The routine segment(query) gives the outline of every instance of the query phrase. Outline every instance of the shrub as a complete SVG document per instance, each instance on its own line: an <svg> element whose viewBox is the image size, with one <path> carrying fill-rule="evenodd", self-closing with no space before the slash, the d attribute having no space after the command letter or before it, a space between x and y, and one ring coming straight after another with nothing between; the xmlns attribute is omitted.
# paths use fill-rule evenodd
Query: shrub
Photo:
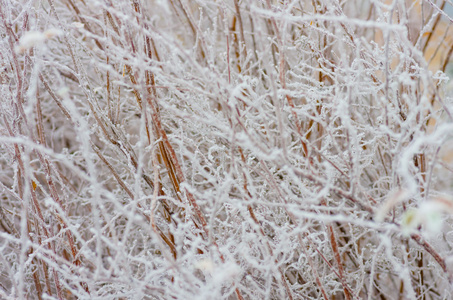
<svg viewBox="0 0 453 300"><path fill-rule="evenodd" d="M453 20L443 10L452 2L374 1L186 1L1 0L0 5L1 143L0 297L6 299L446 299L452 298L452 182L452 95L449 65L453 44L449 30Z"/></svg>

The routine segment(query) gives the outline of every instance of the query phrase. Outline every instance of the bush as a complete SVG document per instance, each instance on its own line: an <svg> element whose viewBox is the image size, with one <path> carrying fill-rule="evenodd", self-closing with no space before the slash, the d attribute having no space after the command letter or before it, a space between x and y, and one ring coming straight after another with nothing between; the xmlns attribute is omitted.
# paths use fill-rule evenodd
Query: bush
<svg viewBox="0 0 453 300"><path fill-rule="evenodd" d="M1 144L0 297L4 299L420 299L451 299L452 295L452 157L452 71L448 64L453 50L453 39L448 30L453 21L443 10L452 2L372 1L186 1L1 0L0 5Z"/></svg>

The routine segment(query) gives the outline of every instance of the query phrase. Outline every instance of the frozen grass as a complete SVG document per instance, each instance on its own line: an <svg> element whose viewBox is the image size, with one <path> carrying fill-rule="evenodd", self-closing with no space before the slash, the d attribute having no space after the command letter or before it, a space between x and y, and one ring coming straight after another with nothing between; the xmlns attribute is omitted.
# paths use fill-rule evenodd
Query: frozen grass
<svg viewBox="0 0 453 300"><path fill-rule="evenodd" d="M453 221L453 179L452 66L448 64L453 48L450 16L440 14L452 1L414 1L317 0L309 1L67 0L0 0L0 165L0 299L453 299Z"/></svg>

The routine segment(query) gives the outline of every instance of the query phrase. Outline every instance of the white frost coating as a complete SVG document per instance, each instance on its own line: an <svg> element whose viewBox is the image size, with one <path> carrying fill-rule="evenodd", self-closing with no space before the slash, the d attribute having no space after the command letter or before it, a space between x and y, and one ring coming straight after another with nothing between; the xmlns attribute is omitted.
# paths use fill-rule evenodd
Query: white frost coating
<svg viewBox="0 0 453 300"><path fill-rule="evenodd" d="M76 28L84 28L85 24L84 24L80 22L75 22L71 23L72 26Z"/></svg>
<svg viewBox="0 0 453 300"><path fill-rule="evenodd" d="M29 31L20 39L19 46L17 49L18 53L19 51L23 51L25 50L33 47L39 45L45 41L46 37L43 32L33 31Z"/></svg>
<svg viewBox="0 0 453 300"><path fill-rule="evenodd" d="M380 206L376 211L375 217L376 221L380 222L384 221L384 220L389 212L398 205L403 202L407 200L410 194L407 190L398 190L394 192L391 192L387 197L387 198Z"/></svg>
<svg viewBox="0 0 453 300"><path fill-rule="evenodd" d="M444 16L436 23L438 9L419 1L320 0L262 1L156 1L49 1L3 0L0 10L0 299L237 299L451 299L453 295L452 240L453 184L451 65L447 56L453 42Z"/></svg>
<svg viewBox="0 0 453 300"><path fill-rule="evenodd" d="M44 43L47 39L49 39L53 38L62 34L62 31L57 29L50 29L43 32L35 31L29 31L22 36L19 42L19 44L16 48L16 53L21 53L28 49L32 48L33 47L39 46Z"/></svg>

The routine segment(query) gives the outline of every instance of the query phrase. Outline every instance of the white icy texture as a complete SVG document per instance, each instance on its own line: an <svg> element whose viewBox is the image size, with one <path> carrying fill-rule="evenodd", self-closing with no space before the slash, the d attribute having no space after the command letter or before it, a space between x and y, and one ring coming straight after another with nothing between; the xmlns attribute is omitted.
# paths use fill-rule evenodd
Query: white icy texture
<svg viewBox="0 0 453 300"><path fill-rule="evenodd" d="M453 265L452 250L453 177L452 64L442 69L453 40L444 31L451 23L442 15L428 48L424 46L439 14L439 1L416 2L399 0L389 1L263 1L111 0L60 1L0 0L0 299L212 299L452 299Z"/></svg>

